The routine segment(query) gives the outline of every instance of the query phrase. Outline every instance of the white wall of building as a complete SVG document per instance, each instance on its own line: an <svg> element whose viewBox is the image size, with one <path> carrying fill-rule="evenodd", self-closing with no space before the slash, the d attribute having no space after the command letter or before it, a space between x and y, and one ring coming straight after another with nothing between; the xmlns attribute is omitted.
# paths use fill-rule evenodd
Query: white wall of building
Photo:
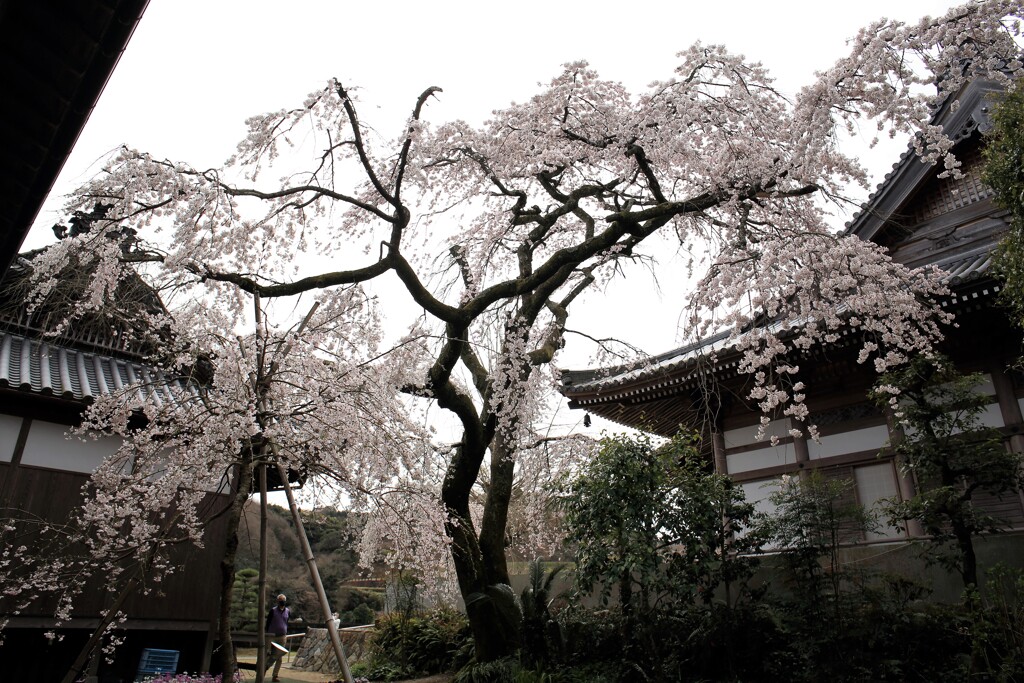
<svg viewBox="0 0 1024 683"><path fill-rule="evenodd" d="M11 462L15 448L17 439L22 423L22 418L8 415L0 415L0 462Z"/></svg>
<svg viewBox="0 0 1024 683"><path fill-rule="evenodd" d="M82 473L92 473L104 459L114 453L121 444L120 438L110 437L101 439L83 438L76 436L68 436L70 428L65 425L34 420L30 428L21 464Z"/></svg>

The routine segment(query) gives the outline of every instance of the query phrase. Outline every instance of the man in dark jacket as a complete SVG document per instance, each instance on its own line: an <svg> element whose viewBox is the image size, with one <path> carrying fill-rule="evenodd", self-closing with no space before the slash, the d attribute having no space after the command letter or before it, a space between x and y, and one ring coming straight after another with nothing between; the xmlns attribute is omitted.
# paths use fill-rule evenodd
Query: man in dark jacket
<svg viewBox="0 0 1024 683"><path fill-rule="evenodd" d="M288 651L286 644L286 638L290 616L290 609L286 606L287 598L283 593L277 596L277 604L269 610L267 615L265 629L270 641L268 648L274 667L272 681L279 681L279 674L284 654Z"/></svg>

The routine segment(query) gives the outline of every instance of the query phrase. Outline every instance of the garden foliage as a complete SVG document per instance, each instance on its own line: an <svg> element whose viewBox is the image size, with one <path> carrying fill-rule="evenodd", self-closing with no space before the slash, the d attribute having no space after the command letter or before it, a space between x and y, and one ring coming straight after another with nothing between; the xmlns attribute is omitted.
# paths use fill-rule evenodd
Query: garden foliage
<svg viewBox="0 0 1024 683"><path fill-rule="evenodd" d="M987 145L984 151L986 166L984 177L985 184L994 191L996 202L1009 211L1011 218L1010 229L1000 245L995 262L995 270L1003 280L1002 300L1007 304L1016 323L1024 327L1024 92L1014 89L1004 95L992 113L992 128L987 137Z"/></svg>
<svg viewBox="0 0 1024 683"><path fill-rule="evenodd" d="M965 586L978 585L979 580L974 539L978 534L996 532L1006 528L1007 523L993 516L977 505L977 498L982 494L993 496L1011 495L1024 484L1020 455L1007 449L998 430L984 426L980 417L991 399L977 389L981 379L978 375L960 375L945 358L919 358L901 370L885 375L875 393L878 400L891 409L904 428L904 436L893 446L907 473L915 478L918 486L916 495L891 507L890 513L896 520L918 519L932 543L930 559L960 573Z"/></svg>

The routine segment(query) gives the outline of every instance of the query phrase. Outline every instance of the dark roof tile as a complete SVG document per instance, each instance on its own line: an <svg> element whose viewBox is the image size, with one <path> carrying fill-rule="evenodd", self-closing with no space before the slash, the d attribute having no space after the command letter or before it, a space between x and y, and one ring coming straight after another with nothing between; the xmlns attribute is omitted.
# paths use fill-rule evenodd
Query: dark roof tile
<svg viewBox="0 0 1024 683"><path fill-rule="evenodd" d="M175 378L168 377L161 371L133 362L104 355L61 346L9 332L0 332L0 387L8 387L40 394L60 396L83 402L118 391L126 386L137 385L142 395L157 404L175 400L174 394L187 386Z"/></svg>

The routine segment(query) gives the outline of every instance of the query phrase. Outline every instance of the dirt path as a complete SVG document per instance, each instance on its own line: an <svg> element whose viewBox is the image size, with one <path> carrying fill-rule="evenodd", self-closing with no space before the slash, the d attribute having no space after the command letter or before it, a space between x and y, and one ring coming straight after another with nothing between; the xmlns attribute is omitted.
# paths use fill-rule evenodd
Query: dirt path
<svg viewBox="0 0 1024 683"><path fill-rule="evenodd" d="M281 683L326 683L337 678L330 675L322 673L301 671L292 669L286 665L283 665L280 674L280 679ZM241 671L242 676L241 681L256 681L256 672L249 670ZM269 672L265 680L269 682L271 679Z"/></svg>
<svg viewBox="0 0 1024 683"><path fill-rule="evenodd" d="M281 683L326 683L329 681L338 680L326 674L294 670L283 667L281 671L280 679ZM451 680L451 676L446 674L442 674L425 678L415 679L410 679L395 683L449 683ZM255 672L249 671L244 671L242 681L255 681ZM270 681L269 675L266 680Z"/></svg>
<svg viewBox="0 0 1024 683"><path fill-rule="evenodd" d="M280 674L280 683L326 683L333 680L339 680L335 677L324 673L302 671L291 668L289 663L285 663L282 667ZM452 677L448 674L441 674L429 677L396 682L397 683L449 683ZM255 671L242 670L242 681L255 681ZM270 681L269 674L265 680Z"/></svg>

